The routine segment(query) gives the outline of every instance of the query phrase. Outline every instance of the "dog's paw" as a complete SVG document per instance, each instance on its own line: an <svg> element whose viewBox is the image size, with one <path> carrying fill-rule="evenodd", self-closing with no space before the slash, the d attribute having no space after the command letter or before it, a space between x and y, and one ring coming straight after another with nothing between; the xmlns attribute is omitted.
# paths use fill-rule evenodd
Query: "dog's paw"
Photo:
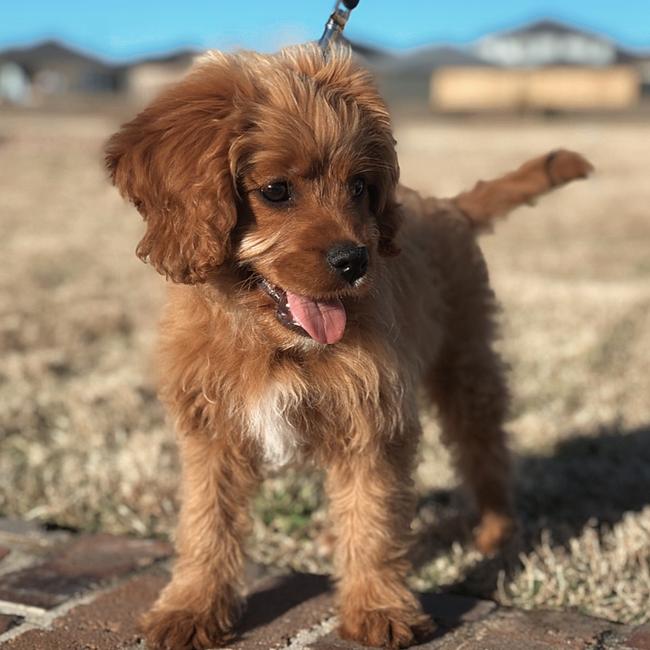
<svg viewBox="0 0 650 650"><path fill-rule="evenodd" d="M230 626L219 620L218 616L214 612L199 613L188 610L177 610L161 608L152 610L142 618L141 625L150 648L154 650L202 650L225 646L234 638Z"/></svg>
<svg viewBox="0 0 650 650"><path fill-rule="evenodd" d="M574 180L587 178L594 170L593 165L581 155L575 152L563 149L559 149L550 153L546 159L547 172L554 185L562 185Z"/></svg>
<svg viewBox="0 0 650 650"><path fill-rule="evenodd" d="M492 555L498 551L512 536L516 529L516 523L512 516L503 513L493 512L485 512L482 516L479 524L474 532L474 543L477 549L482 553L486 555Z"/></svg>
<svg viewBox="0 0 650 650"><path fill-rule="evenodd" d="M429 616L418 610L386 609L378 609L370 611L355 611L342 614L342 621L339 631L341 638L354 641L366 646L395 649L402 648L407 648L412 645L427 640L432 634L435 627Z"/></svg>

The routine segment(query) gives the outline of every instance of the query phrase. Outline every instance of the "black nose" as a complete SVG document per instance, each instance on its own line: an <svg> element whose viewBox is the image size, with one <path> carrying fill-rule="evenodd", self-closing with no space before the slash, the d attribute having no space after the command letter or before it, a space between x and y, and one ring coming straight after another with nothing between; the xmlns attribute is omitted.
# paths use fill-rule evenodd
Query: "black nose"
<svg viewBox="0 0 650 650"><path fill-rule="evenodd" d="M368 249L364 246L358 246L354 244L340 244L331 248L327 254L327 260L330 265L343 279L352 284L366 274L368 266Z"/></svg>

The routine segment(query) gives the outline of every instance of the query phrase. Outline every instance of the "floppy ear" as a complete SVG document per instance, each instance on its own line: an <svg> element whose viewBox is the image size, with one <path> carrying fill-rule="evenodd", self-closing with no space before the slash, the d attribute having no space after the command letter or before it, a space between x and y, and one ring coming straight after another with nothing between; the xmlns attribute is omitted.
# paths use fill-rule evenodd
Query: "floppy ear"
<svg viewBox="0 0 650 650"><path fill-rule="evenodd" d="M378 251L382 256L397 256L400 251L394 242L402 222L402 212L396 198L396 194L400 172L393 136L387 109L380 97L376 95L356 100L364 112L362 119L366 122L361 132L364 152L364 162L369 172L370 206L375 216L379 234Z"/></svg>
<svg viewBox="0 0 650 650"><path fill-rule="evenodd" d="M373 155L382 163L375 176L374 182L377 186L371 187L371 206L374 212L379 233L378 252L382 255L387 257L399 255L400 250L394 242L401 225L403 217L401 208L396 199L396 193L399 176L399 168L392 133L389 128L384 128L376 135L377 141Z"/></svg>
<svg viewBox="0 0 650 650"><path fill-rule="evenodd" d="M229 159L229 148L240 127L241 113L233 107L233 96L244 94L245 80L237 63L231 57L214 55L197 66L183 81L172 87L109 139L105 149L106 163L113 182L124 196L134 204L146 222L146 231L136 250L138 256L172 281L191 284L204 281L211 270L223 263L229 252L230 233L237 220L236 192Z"/></svg>
<svg viewBox="0 0 650 650"><path fill-rule="evenodd" d="M395 202L391 200L389 205L386 208L378 217L379 238L378 251L382 256L389 257L400 255L400 249L395 243L395 238L402 222L402 213L399 205Z"/></svg>

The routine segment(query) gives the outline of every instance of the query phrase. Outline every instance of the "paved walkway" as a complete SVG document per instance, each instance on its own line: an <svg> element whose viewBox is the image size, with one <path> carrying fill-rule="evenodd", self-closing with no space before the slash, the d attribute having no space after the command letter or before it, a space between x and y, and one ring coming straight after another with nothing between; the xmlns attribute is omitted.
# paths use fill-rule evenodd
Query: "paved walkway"
<svg viewBox="0 0 650 650"><path fill-rule="evenodd" d="M77 535L61 530L48 531L28 523L0 519L0 649L8 650L146 650L135 621L147 609L169 576L167 568L171 547L163 542L95 534ZM524 612L497 607L493 602L452 595L422 594L422 603L439 625L435 638L418 648L441 650L650 650L650 625L636 627L620 625L567 612ZM273 648L324 650L352 650L360 647L337 638L331 586L325 577L305 574L265 575L258 569L252 569L249 578L253 586L239 641L231 646L234 650L267 650Z"/></svg>

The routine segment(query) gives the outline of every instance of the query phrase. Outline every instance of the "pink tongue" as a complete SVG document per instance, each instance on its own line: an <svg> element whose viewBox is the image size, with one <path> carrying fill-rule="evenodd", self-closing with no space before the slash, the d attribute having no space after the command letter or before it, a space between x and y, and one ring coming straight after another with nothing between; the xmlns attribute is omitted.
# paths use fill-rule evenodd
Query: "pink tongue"
<svg viewBox="0 0 650 650"><path fill-rule="evenodd" d="M333 344L338 342L343 336L346 324L346 312L341 300L337 298L329 300L319 301L287 291L287 303L296 322L315 340L323 344Z"/></svg>

